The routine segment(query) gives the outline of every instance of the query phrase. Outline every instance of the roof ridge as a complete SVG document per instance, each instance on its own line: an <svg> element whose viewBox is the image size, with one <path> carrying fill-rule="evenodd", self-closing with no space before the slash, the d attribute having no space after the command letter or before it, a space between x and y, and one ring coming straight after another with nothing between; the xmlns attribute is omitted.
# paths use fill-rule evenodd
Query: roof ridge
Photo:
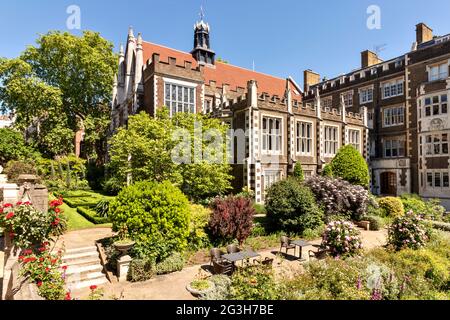
<svg viewBox="0 0 450 320"><path fill-rule="evenodd" d="M164 45L158 44L151 42L143 40L144 43L145 41L145 43L161 47L175 51L177 51L177 52L185 54L190 55L190 53L185 51L183 51L169 47Z"/></svg>

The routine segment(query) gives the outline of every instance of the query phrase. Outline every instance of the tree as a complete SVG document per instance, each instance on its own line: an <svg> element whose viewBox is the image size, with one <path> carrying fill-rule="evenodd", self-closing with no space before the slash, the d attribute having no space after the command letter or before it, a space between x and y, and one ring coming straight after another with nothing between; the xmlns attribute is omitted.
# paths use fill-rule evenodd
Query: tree
<svg viewBox="0 0 450 320"><path fill-rule="evenodd" d="M351 145L346 145L340 149L336 155L333 159L330 164L332 173L335 177L339 177L355 185L359 185L368 188L370 179L368 167L367 163L360 153Z"/></svg>
<svg viewBox="0 0 450 320"><path fill-rule="evenodd" d="M88 150L97 150L89 156L99 155L95 144L104 137L108 126L109 112L107 106L110 102L114 76L116 69L116 58L112 51L113 47L112 43L104 39L97 33L90 31L85 31L81 37L56 31L41 36L36 40L37 45L28 47L22 55L15 59L0 59L0 108L14 112L17 116L16 125L18 129L25 129L33 125L36 129L30 138L35 140L43 154L51 156L68 154L74 150L74 134L80 129L87 125L85 140Z"/></svg>
<svg viewBox="0 0 450 320"><path fill-rule="evenodd" d="M304 179L304 175L301 163L300 162L296 162L294 169L294 177L296 177L299 181L303 181Z"/></svg>
<svg viewBox="0 0 450 320"><path fill-rule="evenodd" d="M107 170L122 183L126 183L128 174L131 174L133 182L147 180L160 182L168 180L176 184L190 199L195 201L222 194L230 188L230 166L227 161L225 140L227 127L221 124L219 120L198 114L179 113L170 118L166 107L154 118L143 112L129 118L128 128L121 127L110 141L110 162ZM205 138L212 132L216 132L224 139L211 142ZM199 140L200 144L193 143Z"/></svg>
<svg viewBox="0 0 450 320"><path fill-rule="evenodd" d="M23 137L22 134L12 129L6 128L0 128L0 165L5 166L9 161L14 160L24 160L28 158L33 158L37 156L37 153L29 146L27 146Z"/></svg>

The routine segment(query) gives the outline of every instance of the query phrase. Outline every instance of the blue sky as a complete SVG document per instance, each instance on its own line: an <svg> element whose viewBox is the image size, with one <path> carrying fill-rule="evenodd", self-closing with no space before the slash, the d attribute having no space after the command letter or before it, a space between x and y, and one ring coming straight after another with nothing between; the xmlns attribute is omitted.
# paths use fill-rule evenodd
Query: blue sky
<svg viewBox="0 0 450 320"><path fill-rule="evenodd" d="M450 0L430 0L426 1L410 0L343 0L339 1L249 0L176 0L163 1L144 0L140 1L72 0L8 1L2 0L0 6L0 56L15 57L29 44L33 44L38 34L53 30L67 30L66 23L68 16L66 10L69 5L78 5L81 10L81 28L98 31L117 46L126 40L128 26L132 25L136 32L142 32L145 40L190 52L193 44L193 23L198 20L200 4L204 7L207 21L210 25L212 46L218 55L233 64L251 69L254 60L256 70L282 77L291 76L302 84L302 70L310 68L329 78L359 67L361 51L385 44L385 49L379 53L382 58L388 59L407 52L415 38L415 24L424 21L439 35L450 33ZM369 5L378 5L381 10L381 30L369 30L365 24L369 16L366 12Z"/></svg>

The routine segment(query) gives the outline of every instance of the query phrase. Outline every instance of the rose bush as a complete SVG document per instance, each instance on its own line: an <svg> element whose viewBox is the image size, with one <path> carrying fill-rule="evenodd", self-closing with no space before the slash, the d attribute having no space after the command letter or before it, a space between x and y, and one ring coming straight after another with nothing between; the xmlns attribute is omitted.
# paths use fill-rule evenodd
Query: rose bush
<svg viewBox="0 0 450 320"><path fill-rule="evenodd" d="M360 233L356 227L351 223L347 221L331 221L327 226L323 235L322 244L323 248L329 249L331 255L335 257L344 256L352 256L358 254L362 247L362 243L360 237Z"/></svg>
<svg viewBox="0 0 450 320"><path fill-rule="evenodd" d="M418 249L424 246L428 238L426 228L422 218L418 215L413 212L414 211L409 211L403 216L396 218L388 229L388 244L393 246L396 250L400 250L405 248Z"/></svg>
<svg viewBox="0 0 450 320"><path fill-rule="evenodd" d="M47 213L41 212L35 209L30 202L18 202L15 207L9 203L4 204L0 214L0 225L9 235L14 244L18 247L23 249L49 241L51 237L61 235L66 229L66 220L61 214L61 209L59 208L62 204L62 199L58 199L50 202L50 208Z"/></svg>
<svg viewBox="0 0 450 320"><path fill-rule="evenodd" d="M28 278L37 285L39 295L48 300L63 300L66 294L64 286L65 284L65 268L61 268L61 261L62 251L59 251L58 254L51 254L48 245L48 241L36 249L24 249L19 257L19 261L21 265L20 275Z"/></svg>

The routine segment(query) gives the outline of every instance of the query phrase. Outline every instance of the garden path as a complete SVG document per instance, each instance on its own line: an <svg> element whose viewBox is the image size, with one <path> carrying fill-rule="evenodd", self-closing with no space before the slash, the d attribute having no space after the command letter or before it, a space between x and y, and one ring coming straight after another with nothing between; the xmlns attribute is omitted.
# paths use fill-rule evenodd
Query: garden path
<svg viewBox="0 0 450 320"><path fill-rule="evenodd" d="M4 270L3 272L4 264L4 238L2 237L0 237L0 298L2 295L3 277L3 276Z"/></svg>
<svg viewBox="0 0 450 320"><path fill-rule="evenodd" d="M190 300L195 299L192 295L188 293L185 287L198 273L202 265L185 267L182 271L173 273L168 275L158 276L145 282L135 283L108 283L100 287L104 289L104 299L145 300ZM70 232L64 236L67 248L73 247L75 243L70 243L72 240L76 242L76 246L86 246L91 245L94 241L111 235L111 229L105 228L93 229ZM279 247L260 251L262 258L268 257L275 258L274 266L277 274L288 272L292 272L302 269L302 265L296 260L285 259L274 255L279 249ZM387 234L386 230L374 231L369 231L361 230L361 236L364 248L369 249L384 245L386 241ZM90 292L89 288L72 291L72 298L86 299ZM313 244L320 244L321 240L309 241ZM303 254L306 258L308 248L304 248Z"/></svg>

